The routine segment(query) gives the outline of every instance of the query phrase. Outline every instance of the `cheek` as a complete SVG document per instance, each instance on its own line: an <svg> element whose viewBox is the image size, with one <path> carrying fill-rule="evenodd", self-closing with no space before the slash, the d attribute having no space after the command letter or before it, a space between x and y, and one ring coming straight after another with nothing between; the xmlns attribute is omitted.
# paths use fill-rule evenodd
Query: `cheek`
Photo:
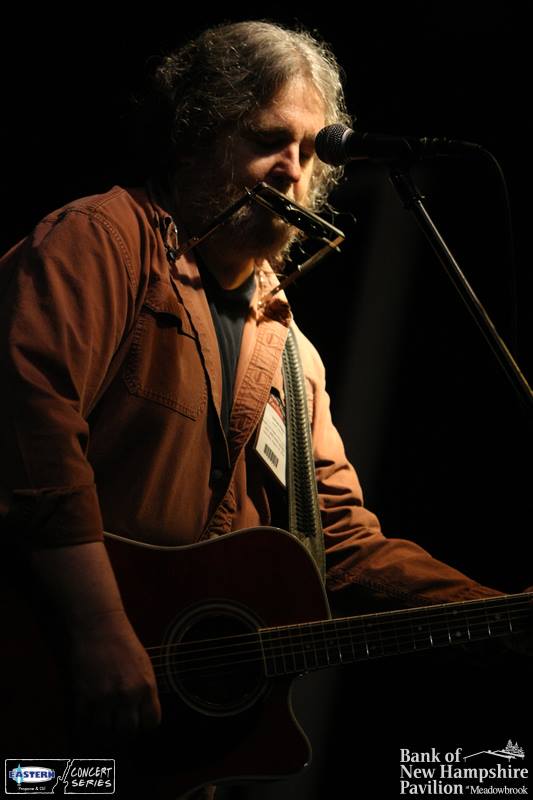
<svg viewBox="0 0 533 800"><path fill-rule="evenodd" d="M264 178L265 172L264 170L263 159L255 157L247 147L242 146L240 147L235 147L232 154L230 172L228 177L235 186L250 188Z"/></svg>
<svg viewBox="0 0 533 800"><path fill-rule="evenodd" d="M265 180L269 174L272 168L272 162L267 159L256 159L248 164L247 173L253 180L254 183Z"/></svg>
<svg viewBox="0 0 533 800"><path fill-rule="evenodd" d="M249 185L251 180L257 182L264 179L272 167L272 159L254 154L244 149L234 154L234 173L236 177L245 179L243 182Z"/></svg>

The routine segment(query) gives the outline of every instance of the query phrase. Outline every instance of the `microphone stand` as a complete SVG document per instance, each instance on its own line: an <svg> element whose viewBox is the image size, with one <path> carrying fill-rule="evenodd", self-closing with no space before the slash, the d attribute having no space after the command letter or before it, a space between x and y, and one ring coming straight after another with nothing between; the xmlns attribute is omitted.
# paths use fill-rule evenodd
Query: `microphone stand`
<svg viewBox="0 0 533 800"><path fill-rule="evenodd" d="M493 323L479 299L476 295L435 225L423 203L423 198L404 164L394 163L389 165L391 181L405 208L410 211L442 264L456 289L474 319L508 379L528 410L533 409L533 392L526 379L504 342L499 335Z"/></svg>

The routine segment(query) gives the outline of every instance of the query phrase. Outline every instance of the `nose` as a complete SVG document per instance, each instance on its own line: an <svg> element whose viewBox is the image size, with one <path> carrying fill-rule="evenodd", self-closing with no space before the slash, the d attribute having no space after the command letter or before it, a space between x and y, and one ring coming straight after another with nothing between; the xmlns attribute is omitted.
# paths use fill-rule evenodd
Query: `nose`
<svg viewBox="0 0 533 800"><path fill-rule="evenodd" d="M278 153L276 159L275 163L270 173L272 177L276 179L276 182L283 183L288 187L299 182L302 176L302 165L300 159L300 148L298 143L291 143Z"/></svg>

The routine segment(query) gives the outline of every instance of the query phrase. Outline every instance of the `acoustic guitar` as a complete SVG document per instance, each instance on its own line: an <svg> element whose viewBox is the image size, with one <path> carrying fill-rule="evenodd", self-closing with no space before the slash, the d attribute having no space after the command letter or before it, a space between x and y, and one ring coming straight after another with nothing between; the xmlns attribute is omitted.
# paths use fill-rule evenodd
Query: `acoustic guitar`
<svg viewBox="0 0 533 800"><path fill-rule="evenodd" d="M283 778L299 772L310 760L310 744L291 712L290 690L293 678L311 671L365 660L482 640L521 632L529 624L533 593L514 594L485 599L332 619L318 570L306 549L291 535L279 529L262 527L241 531L186 547L157 547L106 534L106 542L129 618L153 661L163 706L163 726L139 745L137 757L153 767L153 786L156 797L180 798L197 787L210 783ZM62 646L52 622L29 602L31 589L16 572L10 578L18 597L2 607L7 658L3 660L2 743L7 757L75 757L69 737L67 683L58 654ZM95 744L86 756L101 756Z"/></svg>

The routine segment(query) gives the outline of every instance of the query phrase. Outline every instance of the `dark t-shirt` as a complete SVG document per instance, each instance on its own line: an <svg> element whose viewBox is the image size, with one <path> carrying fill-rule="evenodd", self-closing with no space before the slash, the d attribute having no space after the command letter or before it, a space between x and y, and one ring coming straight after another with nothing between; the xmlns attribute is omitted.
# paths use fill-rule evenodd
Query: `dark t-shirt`
<svg viewBox="0 0 533 800"><path fill-rule="evenodd" d="M253 273L239 287L229 290L223 289L207 269L202 266L200 270L218 341L221 361L222 375L222 392L221 419L225 433L228 434L229 422L232 404L236 369L239 356L243 329L248 310L255 290L255 274Z"/></svg>

